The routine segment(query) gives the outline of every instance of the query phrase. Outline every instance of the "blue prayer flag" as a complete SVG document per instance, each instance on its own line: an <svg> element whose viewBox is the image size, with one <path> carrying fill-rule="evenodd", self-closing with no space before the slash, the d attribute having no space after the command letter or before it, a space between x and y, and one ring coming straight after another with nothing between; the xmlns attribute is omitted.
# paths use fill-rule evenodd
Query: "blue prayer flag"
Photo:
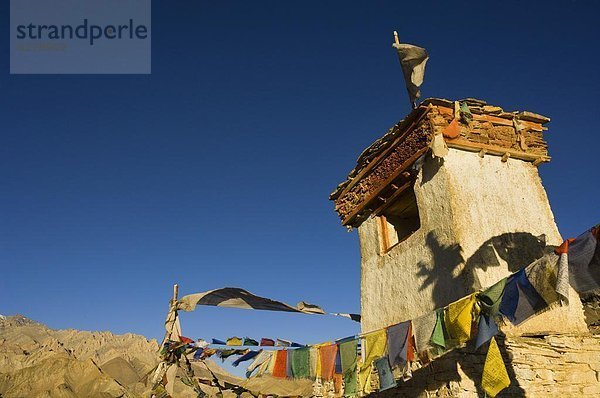
<svg viewBox="0 0 600 398"><path fill-rule="evenodd" d="M524 268L519 271L508 278L500 306L500 312L510 320L515 326L523 322L533 315L545 309L548 305L527 279Z"/></svg>
<svg viewBox="0 0 600 398"><path fill-rule="evenodd" d="M476 340L476 348L478 348L489 340L498 333L498 327L493 317L482 314L479 319L478 334Z"/></svg>

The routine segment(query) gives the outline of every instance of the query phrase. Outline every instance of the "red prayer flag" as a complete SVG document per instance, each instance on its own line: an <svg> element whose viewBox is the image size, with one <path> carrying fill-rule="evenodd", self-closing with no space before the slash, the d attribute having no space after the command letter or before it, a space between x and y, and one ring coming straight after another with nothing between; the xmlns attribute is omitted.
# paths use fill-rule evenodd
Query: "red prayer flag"
<svg viewBox="0 0 600 398"><path fill-rule="evenodd" d="M320 375L323 380L330 380L333 378L335 367L335 361L337 350L338 349L337 344L331 344L323 347L319 347L319 353L321 364L321 375Z"/></svg>
<svg viewBox="0 0 600 398"><path fill-rule="evenodd" d="M443 132L443 136L449 139L454 139L459 137L460 135L460 127L458 123L458 119L453 119L449 124L444 130Z"/></svg>
<svg viewBox="0 0 600 398"><path fill-rule="evenodd" d="M186 344L190 344L194 342L192 339L182 336L178 336L181 342Z"/></svg>
<svg viewBox="0 0 600 398"><path fill-rule="evenodd" d="M338 373L334 374L334 390L337 395L338 393L338 395L343 393L343 375L341 374L336 374Z"/></svg>
<svg viewBox="0 0 600 398"><path fill-rule="evenodd" d="M287 350L279 350L276 354L276 358L273 371L273 376L280 378L286 378L287 374Z"/></svg>
<svg viewBox="0 0 600 398"><path fill-rule="evenodd" d="M275 344L274 340L266 338L262 338L260 342L260 346L274 346Z"/></svg>
<svg viewBox="0 0 600 398"><path fill-rule="evenodd" d="M568 253L569 248L569 244L573 242L576 239L574 238L568 238L570 239L565 240L560 246L555 249L555 253L558 255L564 254Z"/></svg>
<svg viewBox="0 0 600 398"><path fill-rule="evenodd" d="M412 331L412 320L409 324L408 333L407 340L408 338L407 347L407 358L406 358L408 362L413 362L415 359L415 348L414 337Z"/></svg>

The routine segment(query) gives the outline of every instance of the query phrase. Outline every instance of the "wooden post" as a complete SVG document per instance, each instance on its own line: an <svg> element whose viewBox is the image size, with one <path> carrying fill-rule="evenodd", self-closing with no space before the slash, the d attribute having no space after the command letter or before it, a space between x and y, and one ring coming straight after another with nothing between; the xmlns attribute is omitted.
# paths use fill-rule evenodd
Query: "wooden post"
<svg viewBox="0 0 600 398"><path fill-rule="evenodd" d="M538 166L542 163L544 162L544 158L541 157L534 160L533 165L537 167Z"/></svg>
<svg viewBox="0 0 600 398"><path fill-rule="evenodd" d="M178 284L174 284L173 287L173 302L176 302L178 298Z"/></svg>

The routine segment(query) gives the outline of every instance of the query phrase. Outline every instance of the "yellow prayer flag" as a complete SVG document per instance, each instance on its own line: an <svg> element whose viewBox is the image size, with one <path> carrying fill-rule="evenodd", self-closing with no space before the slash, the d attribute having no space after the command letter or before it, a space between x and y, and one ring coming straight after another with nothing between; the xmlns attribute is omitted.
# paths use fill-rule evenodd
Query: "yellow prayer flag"
<svg viewBox="0 0 600 398"><path fill-rule="evenodd" d="M226 345L231 346L241 346L243 345L243 341L241 338L237 337L233 337L228 339L227 338Z"/></svg>
<svg viewBox="0 0 600 398"><path fill-rule="evenodd" d="M385 329L383 329L378 331L372 332L364 336L363 341L362 348L364 351L364 360L360 366L359 377L359 385L361 390L366 394L371 393L371 386L370 386L372 367L372 363L377 359L381 357L385 354L387 339L387 334Z"/></svg>
<svg viewBox="0 0 600 398"><path fill-rule="evenodd" d="M446 328L450 338L460 345L468 341L471 337L472 319L473 321L474 312L478 312L479 308L476 304L475 293L453 303L449 304L445 312L446 316Z"/></svg>
<svg viewBox="0 0 600 398"><path fill-rule="evenodd" d="M315 345L313 347L316 351L314 355L316 356L316 366L315 373L316 377L320 377L321 373L321 367L322 369L321 362L321 357L319 348L326 345L330 345L333 343L329 342L326 342L328 343L323 343Z"/></svg>
<svg viewBox="0 0 600 398"><path fill-rule="evenodd" d="M510 385L510 380L498 346L494 337L490 341L489 347L484 366L482 380L482 386L484 390L489 396L493 398L501 391Z"/></svg>
<svg viewBox="0 0 600 398"><path fill-rule="evenodd" d="M317 347L316 352L316 367L315 374L317 378L320 377L321 373L321 360L320 351Z"/></svg>

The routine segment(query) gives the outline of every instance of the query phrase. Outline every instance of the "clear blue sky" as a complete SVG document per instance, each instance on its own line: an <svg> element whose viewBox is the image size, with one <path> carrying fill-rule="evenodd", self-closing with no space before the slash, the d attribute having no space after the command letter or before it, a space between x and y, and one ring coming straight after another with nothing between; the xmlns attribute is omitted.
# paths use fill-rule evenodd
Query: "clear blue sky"
<svg viewBox="0 0 600 398"><path fill-rule="evenodd" d="M548 136L553 161L540 169L561 232L569 237L600 221L598 167L599 62L599 3L585 2L491 4L393 1L354 5L348 2L244 2L154 1L153 10L151 76L9 76L8 34L1 37L0 90L0 314L22 313L55 328L133 332L160 339L172 283L180 283L182 294L235 285L256 293L295 304L299 300L317 303L331 311L359 312L359 254L356 234L344 231L327 196L347 174L361 150L410 111L402 76L391 42L394 28L403 41L423 46L431 53L422 95L451 98L478 97L508 110L526 109L552 117ZM183 331L190 337L280 337L311 343L356 333L355 323L339 318L209 308L183 315ZM8 32L8 1L0 3L0 31Z"/></svg>

